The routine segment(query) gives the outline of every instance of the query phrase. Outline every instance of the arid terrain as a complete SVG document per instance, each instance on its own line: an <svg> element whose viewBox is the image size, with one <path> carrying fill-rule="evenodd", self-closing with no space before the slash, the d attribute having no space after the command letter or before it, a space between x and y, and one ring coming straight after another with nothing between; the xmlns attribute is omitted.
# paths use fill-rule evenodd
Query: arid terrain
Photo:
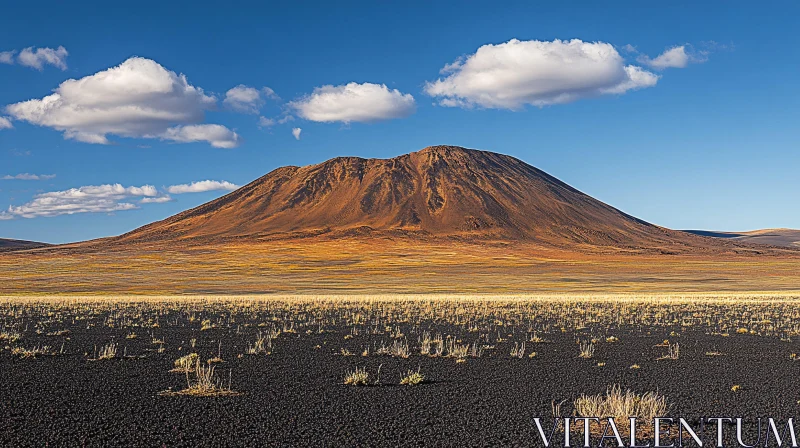
<svg viewBox="0 0 800 448"><path fill-rule="evenodd" d="M721 415L745 418L744 441L756 440L755 416L794 417L800 398L795 386L799 368L798 295L731 295L691 294L679 296L467 296L183 297L126 298L122 297L0 298L0 446L14 446L132 446L542 446L532 418L586 414L586 397L603 397L615 385L639 396L651 393L659 416L685 417L697 428L698 418ZM716 430L708 426L699 436L711 444ZM735 444L735 426L725 426L725 440ZM578 446L583 434L576 430L572 441Z"/></svg>
<svg viewBox="0 0 800 448"><path fill-rule="evenodd" d="M314 166L281 168L217 200L116 237L49 247L17 245L0 255L0 329L0 446L15 446L173 446L539 446L533 417L603 414L625 400L637 403L637 416L686 416L694 424L709 415L793 417L800 397L793 392L799 365L800 250L786 244L753 244L748 240L670 230L629 216L516 159L493 153L453 147L433 147L392 159L337 158ZM745 438L757 437L755 425L744 428ZM705 429L700 436L711 441L716 432Z"/></svg>

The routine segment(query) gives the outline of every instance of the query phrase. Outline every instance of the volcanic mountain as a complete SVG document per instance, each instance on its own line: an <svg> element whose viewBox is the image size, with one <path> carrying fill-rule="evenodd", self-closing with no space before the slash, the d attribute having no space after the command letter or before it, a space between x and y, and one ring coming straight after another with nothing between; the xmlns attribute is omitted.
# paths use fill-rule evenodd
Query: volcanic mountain
<svg viewBox="0 0 800 448"><path fill-rule="evenodd" d="M731 244L653 225L628 215L577 190L542 171L513 157L496 153L451 146L434 146L390 159L366 159L355 157L338 157L316 165L281 167L225 196L161 221L150 224L105 242L110 244L190 241L204 243L236 239L283 239L314 236L330 237L375 235L480 240L530 241L545 246L568 248L597 246L638 249L674 250L680 248Z"/></svg>

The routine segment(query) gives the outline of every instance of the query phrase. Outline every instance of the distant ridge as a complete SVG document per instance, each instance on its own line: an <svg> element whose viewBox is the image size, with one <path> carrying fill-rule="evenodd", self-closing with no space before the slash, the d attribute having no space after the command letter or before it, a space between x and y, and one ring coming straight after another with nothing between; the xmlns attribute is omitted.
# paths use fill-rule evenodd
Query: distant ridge
<svg viewBox="0 0 800 448"><path fill-rule="evenodd" d="M4 239L0 238L0 251L9 251L31 249L46 247L51 246L50 244L37 242L27 241L22 240Z"/></svg>
<svg viewBox="0 0 800 448"><path fill-rule="evenodd" d="M685 230L685 232L704 236L727 239L740 242L794 248L800 248L800 230L794 229L779 228L777 229L765 229L741 232L726 232L695 230Z"/></svg>
<svg viewBox="0 0 800 448"><path fill-rule="evenodd" d="M279 168L223 197L117 237L102 240L102 244L115 245L190 241L201 245L236 239L282 239L315 236L340 237L402 236L412 238L457 238L463 240L527 241L542 245L580 251L593 247L662 251L666 253L691 251L694 247L727 250L729 243L659 227L626 214L577 190L544 172L514 157L491 152L451 146L434 146L390 159L367 159L355 157L338 157L319 164L302 167L290 166Z"/></svg>

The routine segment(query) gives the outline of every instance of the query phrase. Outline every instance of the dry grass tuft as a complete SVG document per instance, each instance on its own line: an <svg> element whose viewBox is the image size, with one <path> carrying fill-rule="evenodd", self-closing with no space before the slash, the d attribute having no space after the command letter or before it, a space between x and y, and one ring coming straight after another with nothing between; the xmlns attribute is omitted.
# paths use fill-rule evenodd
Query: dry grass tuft
<svg viewBox="0 0 800 448"><path fill-rule="evenodd" d="M357 366L354 371L348 371L345 376L344 381L344 385L363 386L368 385L369 374L364 367L360 369Z"/></svg>
<svg viewBox="0 0 800 448"><path fill-rule="evenodd" d="M199 355L196 353L191 353L177 359L174 363L174 367L170 372L178 372L183 373L189 371L195 364L199 360Z"/></svg>
<svg viewBox="0 0 800 448"><path fill-rule="evenodd" d="M420 371L419 366L416 371L412 370L407 371L406 375L401 377L400 384L403 385L416 385L420 384L425 381L425 377Z"/></svg>
<svg viewBox="0 0 800 448"><path fill-rule="evenodd" d="M208 397L231 396L241 395L240 393L232 390L230 384L230 379L227 387L224 387L220 379L216 377L215 370L215 366L210 365L204 366L197 357L194 362L194 369L186 369L187 388L179 391L164 391L158 394L164 396L174 396L181 395L197 397ZM190 373L194 374L194 380L191 379Z"/></svg>
<svg viewBox="0 0 800 448"><path fill-rule="evenodd" d="M644 422L652 422L654 418L666 415L668 408L666 398L656 392L648 392L644 394L637 394L629 390L623 392L618 384L607 389L606 393L588 396L582 395L574 401L574 407L577 415L583 417L599 417L603 419L612 418L617 422L627 422L630 417L635 417ZM623 436L629 436L629 426L620 424L618 428ZM641 429L641 435L646 435L653 431L645 424Z"/></svg>
<svg viewBox="0 0 800 448"><path fill-rule="evenodd" d="M593 343L586 341L580 343L580 351L578 356L581 358L588 359L592 358L594 356L595 348Z"/></svg>

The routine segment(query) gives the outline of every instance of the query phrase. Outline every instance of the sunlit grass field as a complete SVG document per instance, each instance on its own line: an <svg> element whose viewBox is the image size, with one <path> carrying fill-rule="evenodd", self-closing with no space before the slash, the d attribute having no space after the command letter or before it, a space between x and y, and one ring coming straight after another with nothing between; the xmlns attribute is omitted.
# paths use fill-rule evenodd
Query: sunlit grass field
<svg viewBox="0 0 800 448"><path fill-rule="evenodd" d="M123 251L88 252L82 251L35 252L0 254L0 294L208 294L221 295L281 293L286 294L470 293L490 294L593 293L635 292L640 293L789 291L800 289L800 258L746 255L708 256L599 253L578 254L511 244L479 245L473 244L421 245L400 241L384 242L378 241L339 240L302 244L284 241L226 245L209 248L189 247L172 249L136 247Z"/></svg>

